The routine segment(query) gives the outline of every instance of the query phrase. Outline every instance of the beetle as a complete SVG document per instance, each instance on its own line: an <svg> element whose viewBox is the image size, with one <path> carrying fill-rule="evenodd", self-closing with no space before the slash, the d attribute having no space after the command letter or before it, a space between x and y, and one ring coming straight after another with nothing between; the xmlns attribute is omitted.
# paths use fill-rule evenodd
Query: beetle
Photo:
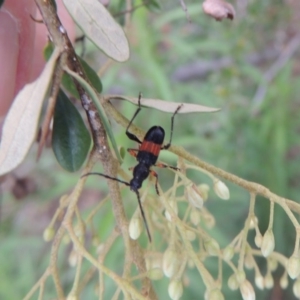
<svg viewBox="0 0 300 300"><path fill-rule="evenodd" d="M130 188L137 196L139 206L150 243L151 241L151 237L147 222L140 198L139 190L141 187L144 180L147 179L150 174L156 178L155 188L158 195L159 195L158 186L158 176L156 172L150 169L153 166L165 168L171 168L175 170L179 169L162 163L156 163L160 152L162 150L168 149L171 145L173 133L174 121L175 116L183 105L184 104L180 104L171 117L171 125L170 140L168 144L162 146L164 141L165 133L164 129L160 126L152 126L147 132L142 142L136 135L135 135L128 131L133 121L141 110L141 94L139 94L138 103L138 108L129 123L126 129L126 134L128 138L140 144L139 149L130 148L126 150L137 159L138 163L134 168L130 168L133 170L133 178L128 182L119 179L105 174L93 172L85 174L82 177L90 175L98 175L124 184Z"/></svg>

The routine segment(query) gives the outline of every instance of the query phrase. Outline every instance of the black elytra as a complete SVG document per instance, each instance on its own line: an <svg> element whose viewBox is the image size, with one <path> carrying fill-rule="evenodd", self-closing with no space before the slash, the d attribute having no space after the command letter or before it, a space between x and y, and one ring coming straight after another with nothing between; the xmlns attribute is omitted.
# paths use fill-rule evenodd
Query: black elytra
<svg viewBox="0 0 300 300"><path fill-rule="evenodd" d="M177 168L160 163L156 164L159 154L161 150L168 149L171 145L173 133L174 122L174 118L182 106L182 104L179 105L173 114L171 118L171 128L170 139L169 143L164 146L162 146L165 136L165 132L163 128L159 126L153 126L149 129L144 138L141 142L137 136L129 132L129 128L133 121L141 110L141 94L139 94L138 103L138 108L134 114L128 125L126 129L126 134L128 138L140 144L139 149L127 149L130 154L136 157L138 163L133 169L133 178L128 182L119 179L105 174L99 173L94 172L85 174L81 177L84 177L90 175L98 175L104 177L108 179L117 181L130 187L130 190L136 193L140 210L146 229L149 240L151 243L151 235L148 226L144 211L141 203L139 191L138 191L141 187L144 180L147 179L150 173L156 177L156 181L155 186L157 194L159 194L158 187L157 188L158 178L157 173L150 169L150 167L155 166L166 168L171 168L177 170Z"/></svg>

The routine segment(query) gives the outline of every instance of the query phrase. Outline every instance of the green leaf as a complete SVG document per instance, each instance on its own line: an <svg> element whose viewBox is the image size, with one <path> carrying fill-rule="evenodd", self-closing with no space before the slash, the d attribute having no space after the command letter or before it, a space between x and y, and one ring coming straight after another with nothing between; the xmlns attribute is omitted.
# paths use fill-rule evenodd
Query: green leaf
<svg viewBox="0 0 300 300"><path fill-rule="evenodd" d="M104 126L105 130L106 130L113 147L115 153L120 163L122 162L114 136L112 132L110 124L108 120L105 112L99 100L98 96L95 92L91 87L89 83L87 82L80 76L76 73L65 67L65 71L77 80L86 90L87 91L96 107Z"/></svg>
<svg viewBox="0 0 300 300"><path fill-rule="evenodd" d="M99 93L103 92L102 91L102 84L99 77L95 71L90 67L86 61L79 57L80 63L81 63L86 75L89 80L91 84L96 90ZM69 74L65 74L67 75L71 77Z"/></svg>
<svg viewBox="0 0 300 300"><path fill-rule="evenodd" d="M61 89L57 98L54 116L54 120L52 142L52 147L59 164L65 169L70 172L76 171L81 167L85 160L91 144L91 137L79 113L75 107Z"/></svg>
<svg viewBox="0 0 300 300"><path fill-rule="evenodd" d="M103 92L102 91L102 84L99 77L95 71L90 67L86 61L79 57L78 58L82 66L85 73L91 84L96 90L99 93ZM62 84L65 89L73 96L77 99L79 99L79 95L77 91L76 87L72 78L69 74L65 73L64 72L62 79ZM53 51L54 47L52 43L48 43L46 47L44 49L44 56L47 61L50 57Z"/></svg>
<svg viewBox="0 0 300 300"><path fill-rule="evenodd" d="M0 0L0 9L4 3L5 0Z"/></svg>
<svg viewBox="0 0 300 300"><path fill-rule="evenodd" d="M150 0L145 2L145 6L151 11L155 12L159 12L161 11L161 7L159 2L155 0Z"/></svg>

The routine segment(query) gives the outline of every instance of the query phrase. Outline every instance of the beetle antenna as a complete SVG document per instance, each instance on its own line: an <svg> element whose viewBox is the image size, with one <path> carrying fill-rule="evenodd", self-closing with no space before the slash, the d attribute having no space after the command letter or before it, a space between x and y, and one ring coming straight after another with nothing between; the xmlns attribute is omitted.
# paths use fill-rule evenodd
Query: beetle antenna
<svg viewBox="0 0 300 300"><path fill-rule="evenodd" d="M84 177L91 175L96 175L104 177L109 179L114 180L118 182L122 183L128 186L129 186L131 185L127 182L114 177L111 177L111 176L100 173L94 172L90 172L92 173L88 173L81 176L81 178Z"/></svg>
<svg viewBox="0 0 300 300"><path fill-rule="evenodd" d="M151 235L148 226L144 211L141 203L140 196L138 191L135 191L136 194L138 199L138 202L141 213L147 233L150 243L151 241ZM109 179L114 180L123 184L130 187L130 183L127 182L111 176L100 173L94 172L90 172L92 173L88 173L81 176L81 178L84 177L91 175L96 175L104 177Z"/></svg>
<svg viewBox="0 0 300 300"><path fill-rule="evenodd" d="M141 203L140 196L138 190L135 191L135 192L137 196L138 200L138 202L140 209L141 213L144 223L147 233L150 243L151 241L151 236L148 226L144 211Z"/></svg>

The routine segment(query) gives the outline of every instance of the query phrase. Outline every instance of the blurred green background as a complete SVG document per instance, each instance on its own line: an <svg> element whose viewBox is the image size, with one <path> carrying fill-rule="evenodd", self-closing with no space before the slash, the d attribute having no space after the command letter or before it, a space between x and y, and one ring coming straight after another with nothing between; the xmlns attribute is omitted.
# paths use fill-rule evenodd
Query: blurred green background
<svg viewBox="0 0 300 300"><path fill-rule="evenodd" d="M219 113L182 115L176 117L173 144L181 146L201 159L247 180L261 183L279 195L298 201L300 185L300 120L299 116L300 72L300 32L299 28L300 2L296 0L233 1L237 14L235 21L224 20L219 23L203 14L200 1L185 1L192 21L188 21L178 1L166 1L161 2L161 9L153 11L141 8L133 13L132 25L127 34L131 49L131 59L125 63L112 64L102 79L104 94L119 94L137 96L140 91L145 98L154 98L172 101L197 103L222 109ZM42 232L49 222L58 204L59 197L71 190L80 173L70 174L59 167L50 149L45 151L40 162L35 164L36 149L32 150L31 156L21 167L2 184L0 232L0 299L21 299L40 276L47 265L49 257L49 245L42 240ZM226 246L241 229L248 213L249 194L228 182L232 199L228 202L222 202L211 192L207 207L216 218L216 225L212 233L222 247ZM276 250L287 256L291 255L294 247L295 231L285 213L276 207L274 226ZM81 196L80 207L84 213L90 211L105 192L105 182L101 182L103 189L99 189L99 177L88 180L86 191ZM144 108L136 123L145 130L156 123L164 127L168 138L170 122L168 114ZM189 284L185 289L182 299L203 299L204 290L200 276L196 271L192 270L187 273ZM93 224L101 237L106 238L115 221L108 202ZM294 299L290 287L288 291L281 291L278 281L284 269L280 268L275 274L275 287L271 290L257 293L257 299ZM269 201L258 197L255 209L262 233L266 229L269 218ZM74 275L67 262L71 247L67 246L60 253L60 267L66 290ZM101 67L104 58L91 44L87 43L86 59L94 66ZM121 127L112 121L118 144L127 148L132 146ZM123 265L115 266L116 257L123 257L122 247L117 244L109 255L107 264L117 270ZM154 283L160 299L168 299L166 279ZM171 171L158 171L162 187L169 187L173 179ZM136 109L132 104L117 102L118 108L128 119ZM124 191L124 201L129 212L136 207L136 199L130 192ZM223 291L226 299L241 299L239 292L229 291L225 282ZM188 176L197 183L209 182L206 176L191 172ZM82 295L82 299L96 299L92 283ZM110 3L109 9L114 13L121 10L124 2L115 0ZM176 165L176 157L167 152L161 154L161 160ZM55 297L51 279L46 287L46 300ZM108 281L105 299L110 299L114 286ZM134 165L134 159L126 155L124 168ZM216 268L216 261L209 261L210 268ZM225 267L224 276L225 280L231 273ZM265 261L259 260L260 267L264 271ZM247 274L253 281L253 271ZM122 15L117 21L123 22Z"/></svg>

